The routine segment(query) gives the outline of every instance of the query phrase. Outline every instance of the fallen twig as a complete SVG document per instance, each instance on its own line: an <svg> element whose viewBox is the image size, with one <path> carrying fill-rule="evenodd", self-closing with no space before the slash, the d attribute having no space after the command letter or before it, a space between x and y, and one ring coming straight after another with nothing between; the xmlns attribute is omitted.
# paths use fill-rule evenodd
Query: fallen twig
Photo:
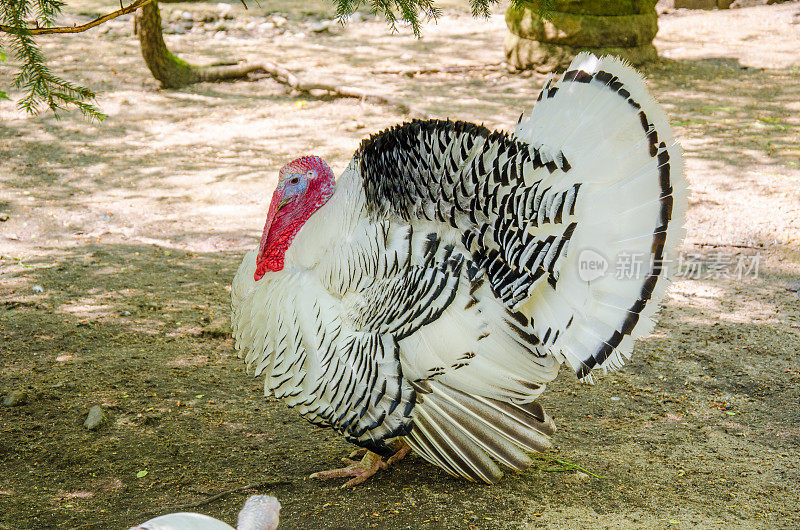
<svg viewBox="0 0 800 530"><path fill-rule="evenodd" d="M322 91L341 98L356 98L365 101L393 106L414 117L429 118L429 114L422 110L390 97L368 92L359 88L343 86L321 82L308 82L300 80L294 73L287 69L270 62L245 63L229 66L216 66L199 69L198 74L201 81L217 81L242 78L251 73L262 72L268 74L276 80L300 92L307 93L314 91Z"/></svg>
<svg viewBox="0 0 800 530"><path fill-rule="evenodd" d="M280 485L290 485L290 481L276 480L278 481L266 481L259 483L242 486L224 491L202 500L191 503L180 505L148 510L139 514L140 519L149 515L157 513L173 513L195 508L211 503L229 494L250 489L279 486Z"/></svg>
<svg viewBox="0 0 800 530"><path fill-rule="evenodd" d="M116 11L102 16L80 26L64 27L28 28L18 28L4 25L0 25L0 31L11 33L20 33L21 29L32 35L63 33L78 33L86 31L90 29L122 15L131 13L154 0L135 0L133 3Z"/></svg>
<svg viewBox="0 0 800 530"><path fill-rule="evenodd" d="M394 69L373 69L371 73L378 74L394 74L412 77L419 74L438 73L449 73L478 70L489 70L493 71L497 70L504 69L506 63L502 62L494 63L471 65L456 65L436 67L435 66L427 67L414 67Z"/></svg>
<svg viewBox="0 0 800 530"><path fill-rule="evenodd" d="M574 470L578 470L589 475L599 479L605 478L590 471L577 464L564 461L545 455L537 454L533 457L540 459L554 462L562 466L561 468L545 468L539 467L539 469L548 472L562 472Z"/></svg>
<svg viewBox="0 0 800 530"><path fill-rule="evenodd" d="M703 247L707 246L715 248L720 247L740 248L755 249L759 249L763 250L765 247L740 244L724 243L697 242L699 243L690 243L693 245Z"/></svg>

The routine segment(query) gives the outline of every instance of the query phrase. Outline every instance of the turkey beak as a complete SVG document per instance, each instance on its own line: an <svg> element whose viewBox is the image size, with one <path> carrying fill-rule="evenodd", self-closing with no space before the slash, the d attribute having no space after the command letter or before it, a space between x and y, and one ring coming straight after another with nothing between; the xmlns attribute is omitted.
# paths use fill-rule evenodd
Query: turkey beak
<svg viewBox="0 0 800 530"><path fill-rule="evenodd" d="M291 198L282 198L279 203L275 212L276 214L282 209L290 202L291 202Z"/></svg>

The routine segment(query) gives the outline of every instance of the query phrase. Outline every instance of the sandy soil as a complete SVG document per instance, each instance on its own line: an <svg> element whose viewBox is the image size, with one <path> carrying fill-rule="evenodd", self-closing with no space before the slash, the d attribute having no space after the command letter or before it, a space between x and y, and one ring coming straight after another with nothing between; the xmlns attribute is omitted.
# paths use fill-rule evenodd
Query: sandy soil
<svg viewBox="0 0 800 530"><path fill-rule="evenodd" d="M159 91L143 65L128 21L118 20L84 38L54 37L40 40L54 68L98 90L107 121L91 125L76 115L25 117L9 102L0 102L0 213L9 216L0 225L0 395L23 397L17 406L0 406L0 528L120 528L228 490L236 490L195 509L232 522L247 494L266 491L281 499L283 528L448 528L599 527L687 528L800 526L800 364L800 135L800 46L799 3L719 12L676 12L662 16L656 44L663 59L645 70L651 88L667 110L686 153L687 176L693 188L684 252L697 267L674 285L654 335L640 342L630 365L589 388L564 372L543 400L560 427L550 457L577 464L602 478L568 470L545 459L524 473L508 475L499 486L476 485L453 479L415 457L351 492L305 478L312 472L332 465L351 448L335 434L312 427L280 403L262 398L260 382L246 376L226 334L229 284L242 253L256 244L278 167L293 157L316 152L341 171L361 137L404 119L394 109L357 102L295 95L272 80L199 85L180 91ZM373 19L318 32L326 5L263 2L246 12L231 2L236 19L179 25L180 20L217 13L216 4L162 5L170 30L168 45L185 59L203 64L234 58L272 58L310 78L320 77L393 95L441 117L464 119L507 129L533 100L544 79L481 67L466 72L402 77L373 71L415 65L495 64L502 61L503 20L501 14L482 22L453 7L417 41L405 30L394 36ZM96 432L81 427L92 405L102 406L108 419ZM113 7L114 1L71 2L84 17ZM734 264L757 262L759 274L736 278ZM10 86L10 70L0 66L0 86Z"/></svg>

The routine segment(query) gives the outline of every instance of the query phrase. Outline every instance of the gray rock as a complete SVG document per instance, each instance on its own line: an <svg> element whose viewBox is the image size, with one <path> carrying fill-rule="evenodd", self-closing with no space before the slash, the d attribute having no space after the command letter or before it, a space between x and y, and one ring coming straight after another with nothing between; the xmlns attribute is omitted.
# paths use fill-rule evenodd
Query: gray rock
<svg viewBox="0 0 800 530"><path fill-rule="evenodd" d="M32 288L33 293L38 294L42 293L44 292L44 288L40 285L34 285Z"/></svg>
<svg viewBox="0 0 800 530"><path fill-rule="evenodd" d="M233 19L234 15L232 12L232 6L228 4L222 3L218 3L216 7L217 7L216 11L221 18L228 19Z"/></svg>
<svg viewBox="0 0 800 530"><path fill-rule="evenodd" d="M204 336L216 338L227 338L231 336L231 325L229 319L226 317L217 317L204 327L201 333Z"/></svg>
<svg viewBox="0 0 800 530"><path fill-rule="evenodd" d="M26 392L21 390L14 390L7 395L3 400L3 406L12 407L24 405L27 401L28 397Z"/></svg>
<svg viewBox="0 0 800 530"><path fill-rule="evenodd" d="M89 430L95 430L105 421L106 417L101 407L97 405L91 407L84 423L84 427Z"/></svg>
<svg viewBox="0 0 800 530"><path fill-rule="evenodd" d="M163 32L166 34L185 34L186 30L183 25L176 23L171 23L164 27Z"/></svg>
<svg viewBox="0 0 800 530"><path fill-rule="evenodd" d="M269 32L273 31L276 27L276 25L272 22L265 22L261 24L257 28L259 32Z"/></svg>

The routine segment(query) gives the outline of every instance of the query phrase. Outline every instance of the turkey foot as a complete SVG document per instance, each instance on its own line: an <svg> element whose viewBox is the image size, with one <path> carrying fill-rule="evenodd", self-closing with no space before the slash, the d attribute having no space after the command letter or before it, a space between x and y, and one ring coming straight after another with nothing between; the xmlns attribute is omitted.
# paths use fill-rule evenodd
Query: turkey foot
<svg viewBox="0 0 800 530"><path fill-rule="evenodd" d="M357 450L350 454L350 458L344 458L341 460L349 466L342 468L317 472L310 475L311 478L325 479L343 477L353 477L342 486L342 488L353 487L364 482L379 470L387 468L407 455L411 449L406 443L401 440L397 440L394 445L397 447L395 454L393 455L384 462L381 456L371 451L364 449ZM362 461L357 461L350 459L363 455Z"/></svg>

